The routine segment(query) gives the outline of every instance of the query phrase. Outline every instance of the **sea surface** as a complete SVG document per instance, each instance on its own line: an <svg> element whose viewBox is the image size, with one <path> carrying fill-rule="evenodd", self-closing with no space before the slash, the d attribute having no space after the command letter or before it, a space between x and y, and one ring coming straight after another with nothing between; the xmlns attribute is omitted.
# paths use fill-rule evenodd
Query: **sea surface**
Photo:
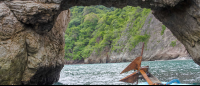
<svg viewBox="0 0 200 86"><path fill-rule="evenodd" d="M91 64L65 65L62 70L60 74L60 78L58 82L53 84L56 85L133 85L136 83L127 83L119 81L121 79L133 73L135 71L130 71L126 73L120 74L123 69L131 63L129 62L125 62L127 63L116 63L96 64ZM166 61L142 61L141 66L148 66L150 67L149 72L156 77L161 81L168 82L172 80L173 79L179 79L181 83L189 84L200 85L200 66L193 62L193 60L170 60ZM139 80L139 84L141 82L146 82L143 80Z"/></svg>

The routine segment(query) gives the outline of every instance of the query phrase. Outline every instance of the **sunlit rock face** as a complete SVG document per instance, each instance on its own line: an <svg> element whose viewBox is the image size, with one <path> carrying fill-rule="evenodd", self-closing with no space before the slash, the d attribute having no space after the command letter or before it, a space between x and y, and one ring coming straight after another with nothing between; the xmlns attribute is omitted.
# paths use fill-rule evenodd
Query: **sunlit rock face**
<svg viewBox="0 0 200 86"><path fill-rule="evenodd" d="M147 8L151 8L155 17L159 19L164 24L168 27L181 43L183 43L187 50L190 54L195 62L200 65L200 55L198 52L200 51L199 32L199 6L200 2L197 0L0 0L0 84L4 85L7 84L51 84L58 81L60 75L60 71L64 65L64 33L66 28L69 21L69 13L68 9L73 6L103 5L109 7L115 7L122 8L128 5L133 6L139 6Z"/></svg>
<svg viewBox="0 0 200 86"><path fill-rule="evenodd" d="M151 61L160 60L164 60L179 59L184 59L186 56L189 60L191 58L189 54L183 44L178 40L177 39L168 28L165 29L163 34L161 34L164 27L163 26L162 22L161 22L157 19L151 14L147 17L147 18L141 32L141 35L144 35L145 33L150 35L150 37L148 41L146 47L145 45L143 56L143 60ZM136 51L136 53L140 54L142 46L142 43L140 43L134 51ZM173 42L175 42L175 45L172 45Z"/></svg>
<svg viewBox="0 0 200 86"><path fill-rule="evenodd" d="M199 0L186 0L182 2L173 7L159 8L155 9L153 13L155 17L159 20L170 29L173 34L186 48L189 53L192 57L194 61L195 62L200 65L200 40L199 42L200 36L200 22L199 20L200 16L199 12L200 2Z"/></svg>

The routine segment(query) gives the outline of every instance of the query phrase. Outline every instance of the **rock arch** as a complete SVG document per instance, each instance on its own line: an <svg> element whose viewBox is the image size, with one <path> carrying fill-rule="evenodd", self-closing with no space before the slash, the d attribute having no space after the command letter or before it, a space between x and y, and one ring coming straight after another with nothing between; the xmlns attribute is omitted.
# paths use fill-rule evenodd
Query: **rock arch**
<svg viewBox="0 0 200 86"><path fill-rule="evenodd" d="M0 3L0 75L0 84L52 84L57 81L58 81L61 69L64 65L64 59L63 61L64 53L64 33L70 18L68 9L73 6L103 5L109 7L115 7L122 8L128 5L133 6L139 6L144 8L148 8L152 9L154 16L170 29L172 33L176 36L179 41L183 43L195 62L200 66L200 33L199 35L200 29L200 16L199 12L200 8L200 2L197 0L1 0Z"/></svg>

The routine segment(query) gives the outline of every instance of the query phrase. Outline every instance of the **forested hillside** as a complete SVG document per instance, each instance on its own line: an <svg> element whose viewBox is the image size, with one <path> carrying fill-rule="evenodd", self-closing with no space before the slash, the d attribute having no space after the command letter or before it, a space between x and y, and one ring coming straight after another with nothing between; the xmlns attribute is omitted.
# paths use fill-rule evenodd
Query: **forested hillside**
<svg viewBox="0 0 200 86"><path fill-rule="evenodd" d="M108 8L100 5L98 6L91 6L85 7L81 6L77 6L70 8L71 14L71 20L66 31L65 38L65 58L68 60L82 60L89 57L93 51L97 52L97 53L102 51L106 46L110 47L112 51L119 52L121 52L121 48L128 45L130 51L140 42L148 42L148 40L150 36L146 34L140 36L140 32L143 25L146 19L150 12L150 10L148 9L143 9L139 7L133 7L129 6L122 8L124 9L112 8L114 7ZM129 33L128 38L127 45L119 46L119 40L123 34L122 31L124 31L127 27L127 23L128 25L131 21L132 26L130 24L128 28L132 28L127 32Z"/></svg>

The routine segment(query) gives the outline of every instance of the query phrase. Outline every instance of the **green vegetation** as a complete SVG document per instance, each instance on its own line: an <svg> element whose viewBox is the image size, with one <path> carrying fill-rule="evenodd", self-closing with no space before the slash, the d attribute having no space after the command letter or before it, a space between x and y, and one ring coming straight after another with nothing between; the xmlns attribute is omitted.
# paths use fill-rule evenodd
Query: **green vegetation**
<svg viewBox="0 0 200 86"><path fill-rule="evenodd" d="M172 41L170 45L173 47L176 46L176 40L174 41Z"/></svg>
<svg viewBox="0 0 200 86"><path fill-rule="evenodd" d="M163 35L166 28L165 24L164 26L163 24L162 27L161 35Z"/></svg>
<svg viewBox="0 0 200 86"><path fill-rule="evenodd" d="M150 36L146 34L144 35L140 35L140 29L142 28L147 16L150 12L150 10L148 9L143 9L139 7L133 7L129 6L122 8L124 9L112 8L114 7L109 8L99 5L97 6L91 6L85 7L81 6L77 6L70 8L71 12L71 20L66 31L65 38L65 57L67 60L71 60L71 59L75 60L79 60L83 59L88 58L93 51L97 52L98 53L104 49L105 47L109 47L113 51L118 52L122 52L122 48L126 47L123 45L119 45L122 43L119 40L123 34L122 33L127 27L128 23L129 25L129 31L128 42L129 50L133 49L139 42L145 42L147 43Z"/></svg>
<svg viewBox="0 0 200 86"><path fill-rule="evenodd" d="M150 36L146 34L144 35L139 35L133 36L133 39L129 42L133 45L130 47L129 46L129 51L131 51L134 47L135 49L136 44L137 46L139 42L144 42L146 46L147 44L147 43L150 37Z"/></svg>

